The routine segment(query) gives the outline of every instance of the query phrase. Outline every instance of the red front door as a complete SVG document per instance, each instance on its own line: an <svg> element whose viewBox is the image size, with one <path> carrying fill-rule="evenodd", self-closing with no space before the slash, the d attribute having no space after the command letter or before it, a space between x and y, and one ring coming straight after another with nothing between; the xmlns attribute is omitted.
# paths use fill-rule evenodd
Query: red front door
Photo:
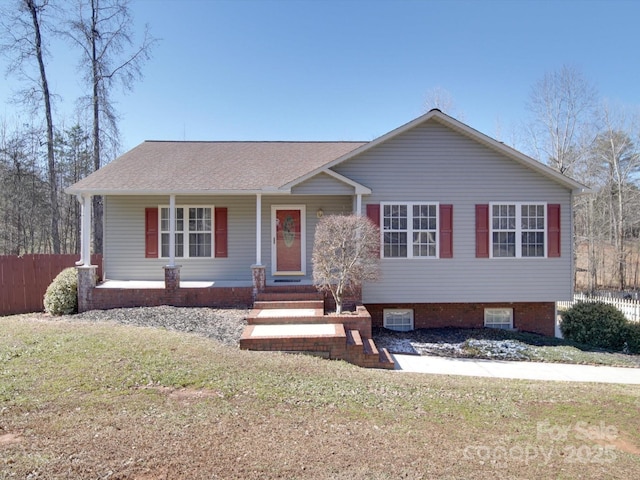
<svg viewBox="0 0 640 480"><path fill-rule="evenodd" d="M285 208L275 208L275 273L294 273L298 274L303 273L302 257L303 251L303 227L302 223L304 219L300 208Z"/></svg>

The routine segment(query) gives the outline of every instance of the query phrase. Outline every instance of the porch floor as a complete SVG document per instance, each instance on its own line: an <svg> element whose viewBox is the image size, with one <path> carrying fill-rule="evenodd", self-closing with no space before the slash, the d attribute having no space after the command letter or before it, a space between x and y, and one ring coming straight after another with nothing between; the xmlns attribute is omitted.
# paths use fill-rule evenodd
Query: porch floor
<svg viewBox="0 0 640 480"><path fill-rule="evenodd" d="M107 279L97 285L96 288L129 289L164 289L165 285L164 281L131 280L117 280ZM223 287L251 287L253 283L242 281L180 281L180 288L200 288Z"/></svg>

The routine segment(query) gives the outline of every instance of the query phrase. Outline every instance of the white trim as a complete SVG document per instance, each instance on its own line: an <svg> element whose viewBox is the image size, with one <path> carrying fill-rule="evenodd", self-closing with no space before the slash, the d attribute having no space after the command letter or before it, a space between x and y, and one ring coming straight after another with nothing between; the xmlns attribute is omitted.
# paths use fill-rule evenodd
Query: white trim
<svg viewBox="0 0 640 480"><path fill-rule="evenodd" d="M390 308L384 308L383 311L383 327L391 330L398 331L405 331L414 330L414 309ZM389 324L388 314L409 314L409 328L408 330L400 328L401 329L390 327Z"/></svg>
<svg viewBox="0 0 640 480"><path fill-rule="evenodd" d="M371 189L347 177L329 169L322 169L320 170L315 170L304 175L291 182L282 186L281 188L292 190L291 189L323 173L341 182L353 187L356 194L370 194L372 193Z"/></svg>
<svg viewBox="0 0 640 480"><path fill-rule="evenodd" d="M176 216L175 212L176 208L175 201L175 195L170 195L169 212L169 266L175 266L175 224ZM161 235L161 230L159 229L160 237Z"/></svg>
<svg viewBox="0 0 640 480"><path fill-rule="evenodd" d="M548 258L548 206L547 202L533 201L498 201L494 202L489 202L489 255L491 259L496 259L500 260L505 259L539 259ZM493 252L493 235L494 231L493 224L493 205L514 205L516 214L515 235L515 243L516 251L514 257L506 256L494 257ZM522 256L522 245L521 236L522 232L521 221L521 207L524 205L544 206L544 256Z"/></svg>
<svg viewBox="0 0 640 480"><path fill-rule="evenodd" d="M171 217L171 209L170 205L158 205L158 258L167 259L171 259L171 233L172 229L175 243L175 233L179 233L183 234L183 256L177 258L186 259L192 258L197 259L215 259L215 209L214 205L177 204L174 209L183 209L183 229L179 231L175 231L175 225L172 225L169 219L170 227L169 231L162 229L162 208L168 209ZM203 231L199 231L191 232L188 225L189 221L189 208L207 208L211 210L211 228L209 232L211 236L211 241L210 246L212 255L204 257L200 256L194 257L189 257L189 237L190 233L208 233ZM162 234L170 234L169 243L170 255L167 257L162 255ZM175 260L175 244L174 245L174 262Z"/></svg>
<svg viewBox="0 0 640 480"><path fill-rule="evenodd" d="M81 204L81 252L80 265L87 266L91 266L91 222L92 196L88 195L83 195L77 199L82 199Z"/></svg>
<svg viewBox="0 0 640 480"><path fill-rule="evenodd" d="M293 275L302 276L306 275L306 205L288 205L271 205L271 257L272 275L274 276ZM300 210L301 226L301 271L277 271L277 256L276 233L276 210Z"/></svg>
<svg viewBox="0 0 640 480"><path fill-rule="evenodd" d="M440 237L440 203L429 201L415 201L411 202L401 201L380 202L380 237L381 259L401 259L428 260L439 259ZM385 232L384 225L384 207L391 205L407 205L407 257L387 257L384 253L384 236ZM417 205L422 205L435 206L436 210L436 220L435 241L436 247L435 256L413 256L413 207Z"/></svg>
<svg viewBox="0 0 640 480"><path fill-rule="evenodd" d="M261 256L262 250L261 238L262 226L262 201L261 194L256 194L256 262L256 266L262 266L262 260Z"/></svg>
<svg viewBox="0 0 640 480"><path fill-rule="evenodd" d="M508 325L507 329L513 329L513 308L507 307L502 307L498 308L484 308L484 326L487 328L503 328ZM493 322L488 324L487 320L488 314L493 313L503 314L508 312L509 316L509 320L508 324L504 322Z"/></svg>

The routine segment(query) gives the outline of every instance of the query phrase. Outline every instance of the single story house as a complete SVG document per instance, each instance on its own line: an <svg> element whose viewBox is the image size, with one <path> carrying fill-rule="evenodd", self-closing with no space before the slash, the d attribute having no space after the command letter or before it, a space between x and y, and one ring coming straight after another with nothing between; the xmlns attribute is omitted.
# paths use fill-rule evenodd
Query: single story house
<svg viewBox="0 0 640 480"><path fill-rule="evenodd" d="M571 299L573 288L572 198L587 187L435 109L369 142L146 141L65 190L76 196L87 213L94 195L104 196L104 278L110 281L165 281L173 296L163 297L133 287L129 297L124 288L110 295L106 289L87 299L84 309L172 302L177 305L222 305L251 302L252 295L268 287L294 288L312 284L311 255L315 228L322 215L355 213L367 215L380 227L381 280L362 286L361 300L371 314L373 325L401 329L450 326L498 326L554 335L555 301ZM81 264L89 268L91 224L88 213L83 218L83 242Z"/></svg>

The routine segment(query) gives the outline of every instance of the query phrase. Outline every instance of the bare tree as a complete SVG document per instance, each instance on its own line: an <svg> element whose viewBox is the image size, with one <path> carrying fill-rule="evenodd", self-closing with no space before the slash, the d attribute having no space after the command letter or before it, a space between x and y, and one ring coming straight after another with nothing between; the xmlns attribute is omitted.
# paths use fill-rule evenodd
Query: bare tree
<svg viewBox="0 0 640 480"><path fill-rule="evenodd" d="M39 3L34 0L20 0L14 10L5 11L8 22L2 24L2 32L4 40L2 50L13 59L9 71L18 72L22 79L27 79L30 87L23 92L22 101L33 104L41 104L44 108L46 125L47 165L47 175L49 187L49 197L51 212L51 245L54 253L60 253L59 219L58 188L56 173L56 165L54 149L54 130L51 101L51 95L48 82L44 57L46 49L42 36L45 11L49 5L49 0L44 0ZM38 75L33 77L29 70L34 61L37 66Z"/></svg>
<svg viewBox="0 0 640 480"><path fill-rule="evenodd" d="M118 83L126 90L131 90L135 81L142 77L142 66L149 58L152 47L155 41L146 27L140 45L134 46L131 17L128 0L77 0L75 13L69 15L68 28L62 33L81 49L80 69L85 72L84 76L92 92L83 100L92 109L92 119L93 169L97 170L105 163L103 156L106 141L110 142L112 152L117 151L119 134L117 126L117 116L110 98L111 88ZM95 196L93 200L94 253L102 253L102 198Z"/></svg>
<svg viewBox="0 0 640 480"><path fill-rule="evenodd" d="M626 286L626 265L628 254L627 239L634 225L638 220L637 215L629 209L638 192L636 183L637 175L640 171L640 153L631 137L631 132L637 131L637 126L630 124L622 111L614 111L608 104L601 109L602 115L603 129L598 135L591 150L591 154L594 164L600 169L602 190L605 194L603 199L607 202L608 210L608 217L609 237L615 248L616 255L615 266L618 288L622 291Z"/></svg>
<svg viewBox="0 0 640 480"><path fill-rule="evenodd" d="M531 139L533 154L540 161L547 164L561 173L572 176L575 165L582 159L586 139L591 139L589 131L597 103L597 92L576 68L563 66L559 71L548 73L534 85L531 91L527 107L533 118L527 127Z"/></svg>
<svg viewBox="0 0 640 480"><path fill-rule="evenodd" d="M355 215L329 215L322 218L316 228L312 258L313 266L313 280L317 288L322 291L330 291L335 301L337 314L342 312L345 295L361 286L363 281L373 281L377 279L379 274L379 256L380 240L378 228L366 217Z"/></svg>
<svg viewBox="0 0 640 480"><path fill-rule="evenodd" d="M464 121L464 112L457 108L457 107L450 92L442 87L434 87L427 91L426 95L425 106L427 111L434 109L438 109L444 113L455 117L459 120Z"/></svg>

